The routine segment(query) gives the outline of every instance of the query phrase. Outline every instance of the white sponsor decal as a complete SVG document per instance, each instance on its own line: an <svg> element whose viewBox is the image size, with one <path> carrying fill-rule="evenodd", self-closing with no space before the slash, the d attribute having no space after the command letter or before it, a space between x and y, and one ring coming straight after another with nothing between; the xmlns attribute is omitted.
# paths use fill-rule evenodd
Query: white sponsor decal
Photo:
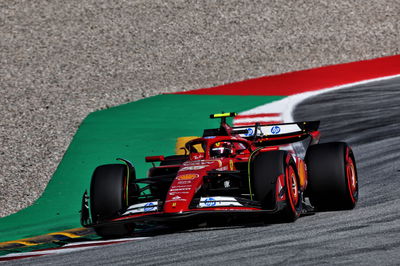
<svg viewBox="0 0 400 266"><path fill-rule="evenodd" d="M257 136L279 135L282 135L291 133L302 132L301 128L296 124L288 124L286 125L282 124L277 124L279 125L264 126L260 126L257 131ZM247 130L251 129L254 133L255 128L256 127L248 127ZM240 134L240 136L245 137L249 136L248 135L248 134Z"/></svg>
<svg viewBox="0 0 400 266"><path fill-rule="evenodd" d="M301 128L296 124L289 124L287 125L279 125L271 126L261 126L260 129L263 135L280 135L298 132L301 132Z"/></svg>
<svg viewBox="0 0 400 266"><path fill-rule="evenodd" d="M175 196L171 199L166 201L166 202L181 201L187 201L187 199L185 199L177 195L178 196Z"/></svg>
<svg viewBox="0 0 400 266"><path fill-rule="evenodd" d="M204 165L208 165L212 164L218 160L200 160L198 161L188 161L183 163L184 166L191 166Z"/></svg>
<svg viewBox="0 0 400 266"><path fill-rule="evenodd" d="M171 186L171 190L173 188L191 188L192 187L191 184L188 184L184 185L177 185Z"/></svg>
<svg viewBox="0 0 400 266"><path fill-rule="evenodd" d="M224 171L229 169L228 166L224 166L224 167L217 168L216 170L219 171Z"/></svg>
<svg viewBox="0 0 400 266"><path fill-rule="evenodd" d="M203 169L207 167L207 165L201 165L197 166L187 166L180 169L179 171L190 171Z"/></svg>
<svg viewBox="0 0 400 266"><path fill-rule="evenodd" d="M177 192L169 192L168 194L171 196L173 196L177 194L189 194L189 192L187 191L179 191Z"/></svg>
<svg viewBox="0 0 400 266"><path fill-rule="evenodd" d="M231 197L216 196L214 197L201 197L200 201L198 206L201 208L208 207L220 207L239 206L244 206L238 202L237 201L235 198Z"/></svg>
<svg viewBox="0 0 400 266"><path fill-rule="evenodd" d="M184 187L182 188L172 188L168 191L172 192L183 191L191 190L191 187Z"/></svg>
<svg viewBox="0 0 400 266"><path fill-rule="evenodd" d="M193 182L190 180L180 180L182 181L178 181L177 184L180 185L190 184Z"/></svg>
<svg viewBox="0 0 400 266"><path fill-rule="evenodd" d="M127 215L136 213L149 212L153 212L158 210L158 201L152 201L154 202L149 202L136 204L129 206L126 212L121 215Z"/></svg>

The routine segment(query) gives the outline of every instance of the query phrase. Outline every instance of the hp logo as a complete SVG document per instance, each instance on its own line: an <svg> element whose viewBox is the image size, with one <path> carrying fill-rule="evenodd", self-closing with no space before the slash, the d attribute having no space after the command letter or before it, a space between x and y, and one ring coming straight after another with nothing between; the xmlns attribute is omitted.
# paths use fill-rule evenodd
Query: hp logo
<svg viewBox="0 0 400 266"><path fill-rule="evenodd" d="M248 133L244 135L247 136L252 136L254 132L252 128L247 128Z"/></svg>
<svg viewBox="0 0 400 266"><path fill-rule="evenodd" d="M273 126L271 129L271 133L274 134L276 134L280 133L281 129L279 126Z"/></svg>

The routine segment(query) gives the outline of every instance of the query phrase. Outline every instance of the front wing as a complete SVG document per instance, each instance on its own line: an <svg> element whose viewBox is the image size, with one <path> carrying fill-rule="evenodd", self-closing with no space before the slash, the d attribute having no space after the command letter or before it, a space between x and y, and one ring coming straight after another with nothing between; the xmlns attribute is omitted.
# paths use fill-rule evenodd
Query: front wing
<svg viewBox="0 0 400 266"><path fill-rule="evenodd" d="M88 227L99 227L108 225L119 224L148 223L146 222L157 223L167 223L199 221L206 220L210 217L229 217L241 219L262 219L270 215L272 215L282 210L286 203L284 202L277 202L276 207L272 210L265 210L260 207L238 206L214 206L210 207L206 206L199 208L195 208L180 212L172 213L168 213L158 210L158 208L151 209L149 205L145 207L138 206L137 208L132 208L139 211L136 213L129 213L129 208L124 211L120 216L112 218L108 220L97 223L91 223L90 219L81 219L83 226ZM81 214L85 213L89 213L88 209L85 211L82 210ZM146 203L141 204L135 204L138 205L146 205Z"/></svg>

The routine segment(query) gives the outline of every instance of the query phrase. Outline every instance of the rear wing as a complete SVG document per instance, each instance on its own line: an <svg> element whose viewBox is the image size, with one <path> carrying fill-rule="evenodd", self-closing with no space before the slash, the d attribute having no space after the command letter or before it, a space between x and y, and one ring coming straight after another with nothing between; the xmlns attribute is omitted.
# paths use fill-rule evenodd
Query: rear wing
<svg viewBox="0 0 400 266"><path fill-rule="evenodd" d="M311 136L310 144L315 144L319 142L320 134L318 130L320 121L308 121L288 123L270 124L262 124L256 123L250 126L243 126L231 127L226 122L226 117L234 117L238 114L234 112L225 113L224 112L217 114L211 114L209 118L220 118L221 120L220 127L213 129L205 129L202 137L223 136L238 136L255 142L256 145L266 146L269 145L278 145L291 143L303 140Z"/></svg>
<svg viewBox="0 0 400 266"><path fill-rule="evenodd" d="M273 145L289 143L303 140L308 137L312 137L314 141L318 142L320 134L318 130L320 121L306 121L302 122L286 123L276 124L262 125L256 124L253 126L245 126L233 127L231 131L232 135L238 135L243 138L256 141L261 145Z"/></svg>

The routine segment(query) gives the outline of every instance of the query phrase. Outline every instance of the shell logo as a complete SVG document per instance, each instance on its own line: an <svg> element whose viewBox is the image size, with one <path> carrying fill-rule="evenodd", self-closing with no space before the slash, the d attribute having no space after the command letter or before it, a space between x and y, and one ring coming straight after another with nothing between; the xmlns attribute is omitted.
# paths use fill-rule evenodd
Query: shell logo
<svg viewBox="0 0 400 266"><path fill-rule="evenodd" d="M188 180L193 179L199 177L199 175L197 174L186 174L178 176L177 177L176 179L181 180Z"/></svg>
<svg viewBox="0 0 400 266"><path fill-rule="evenodd" d="M297 163L298 172L299 174L300 188L302 191L306 188L307 184L307 170L305 162L303 160L299 159Z"/></svg>
<svg viewBox="0 0 400 266"><path fill-rule="evenodd" d="M230 160L229 162L229 166L230 170L234 170L234 165L233 160Z"/></svg>

